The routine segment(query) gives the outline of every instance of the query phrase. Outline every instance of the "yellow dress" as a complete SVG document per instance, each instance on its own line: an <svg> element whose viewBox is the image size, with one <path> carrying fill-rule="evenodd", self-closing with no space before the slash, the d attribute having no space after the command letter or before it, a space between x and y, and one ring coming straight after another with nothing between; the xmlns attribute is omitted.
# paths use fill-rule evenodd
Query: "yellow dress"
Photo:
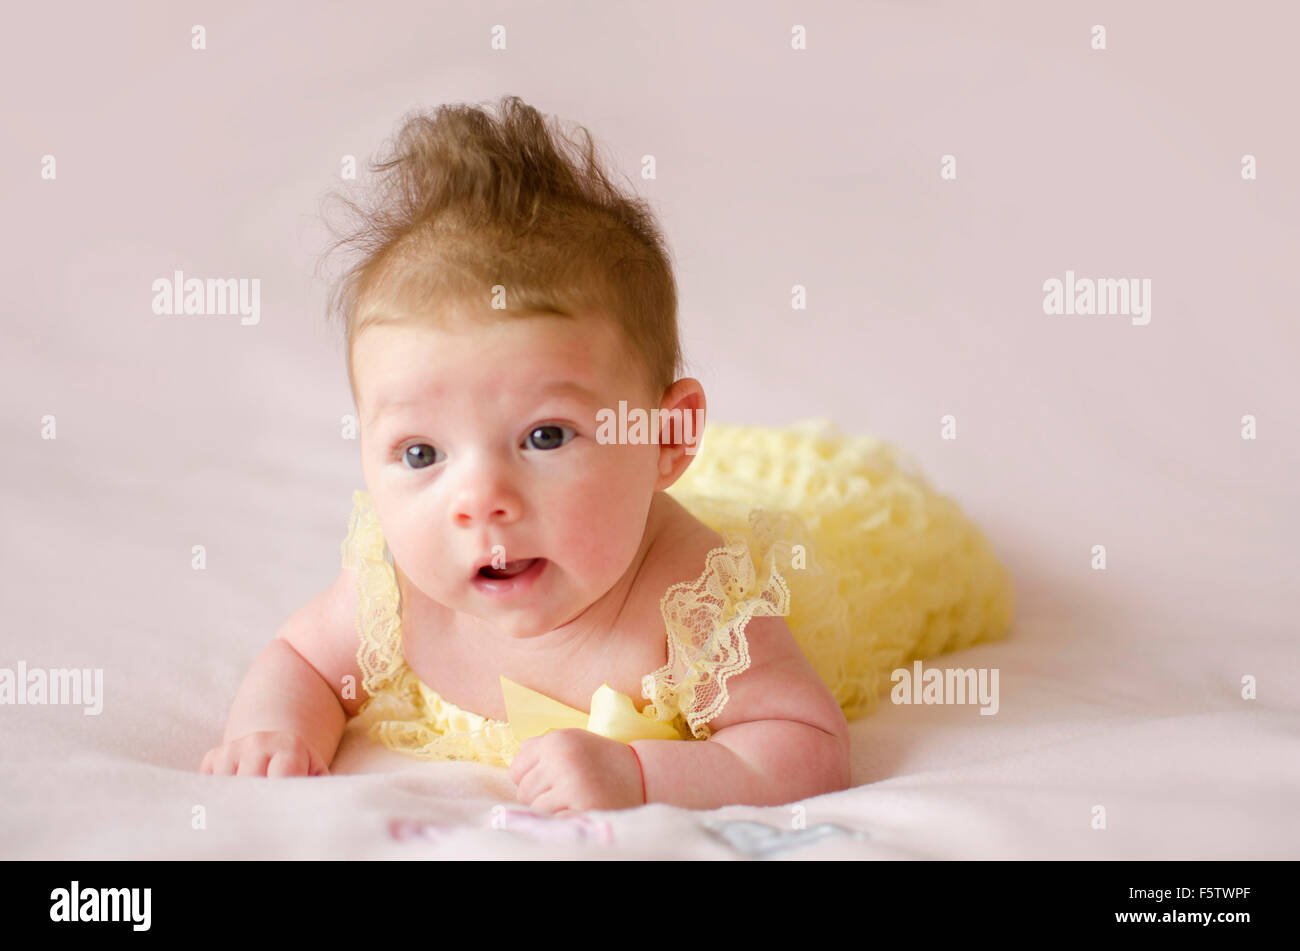
<svg viewBox="0 0 1300 951"><path fill-rule="evenodd" d="M894 669L934 655L1001 638L1007 633L1015 601L1010 579L981 531L952 500L936 492L899 450L871 437L842 435L827 421L812 420L786 428L709 423L692 464L668 492L726 542L711 551L697 580L672 586L661 599L668 663L642 677L642 696L650 703L637 715L628 698L605 687L594 696L588 729L618 738L660 735L701 741L728 701L727 681L750 666L744 629L754 615L784 615L797 642L851 721L873 710ZM510 718L501 722L463 709L447 701L412 672L401 653L400 597L391 558L368 494L358 489L342 552L344 565L357 570L359 662L368 699L357 715L374 739L397 751L430 760L471 760L508 767L522 739L549 725L584 725L588 712L565 707L526 687L502 680Z"/></svg>

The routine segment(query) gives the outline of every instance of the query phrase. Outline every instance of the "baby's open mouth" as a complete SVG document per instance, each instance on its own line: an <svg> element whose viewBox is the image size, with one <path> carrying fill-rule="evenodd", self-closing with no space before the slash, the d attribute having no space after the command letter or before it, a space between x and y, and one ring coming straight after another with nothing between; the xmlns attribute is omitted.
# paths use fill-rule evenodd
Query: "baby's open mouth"
<svg viewBox="0 0 1300 951"><path fill-rule="evenodd" d="M497 569L490 565L484 566L479 569L478 576L486 578L500 580L514 577L526 571L541 559L533 558L507 562L503 568Z"/></svg>

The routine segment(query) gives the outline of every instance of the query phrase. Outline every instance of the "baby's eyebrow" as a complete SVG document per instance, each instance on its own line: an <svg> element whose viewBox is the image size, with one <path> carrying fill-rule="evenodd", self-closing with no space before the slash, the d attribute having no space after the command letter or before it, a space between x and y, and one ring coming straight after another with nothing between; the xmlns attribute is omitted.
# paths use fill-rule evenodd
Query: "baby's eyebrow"
<svg viewBox="0 0 1300 951"><path fill-rule="evenodd" d="M574 381L554 381L547 385L525 388L544 396L563 396L572 397L588 402L598 402L602 399L598 393ZM372 425L380 420L386 413L421 404L423 400L416 398L395 398L381 397L376 402L368 417L368 422Z"/></svg>
<svg viewBox="0 0 1300 951"><path fill-rule="evenodd" d="M394 399L380 398L374 405L366 417L366 424L372 426L376 423L388 412L418 404L420 400L411 398L403 399Z"/></svg>
<svg viewBox="0 0 1300 951"><path fill-rule="evenodd" d="M541 388L544 395L565 395L572 396L589 401L598 401L601 397L593 391L573 381L565 381L561 382L554 382L548 386Z"/></svg>

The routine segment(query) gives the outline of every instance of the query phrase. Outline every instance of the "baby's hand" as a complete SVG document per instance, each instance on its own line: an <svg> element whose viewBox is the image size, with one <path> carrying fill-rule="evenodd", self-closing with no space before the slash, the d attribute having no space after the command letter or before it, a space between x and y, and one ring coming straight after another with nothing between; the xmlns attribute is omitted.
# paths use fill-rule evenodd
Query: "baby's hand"
<svg viewBox="0 0 1300 951"><path fill-rule="evenodd" d="M525 740L520 746L510 766L510 776L517 786L517 800L533 808L555 814L593 809L619 809L643 805L641 770L636 753L626 744L577 728L557 729Z"/></svg>
<svg viewBox="0 0 1300 951"><path fill-rule="evenodd" d="M277 731L263 731L250 734L210 750L204 757L198 770L203 774L251 776L263 776L271 778L329 775L327 764L296 734Z"/></svg>

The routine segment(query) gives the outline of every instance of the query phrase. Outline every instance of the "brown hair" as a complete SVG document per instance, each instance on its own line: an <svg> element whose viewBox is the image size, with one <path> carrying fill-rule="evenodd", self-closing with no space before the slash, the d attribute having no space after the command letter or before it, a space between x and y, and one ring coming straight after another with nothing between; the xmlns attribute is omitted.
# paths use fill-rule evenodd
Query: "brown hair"
<svg viewBox="0 0 1300 951"><path fill-rule="evenodd" d="M677 327L677 291L666 244L647 202L618 190L602 169L590 133L578 126L585 144L572 156L573 143L559 127L515 96L501 98L499 119L474 105L447 105L406 115L388 157L370 165L378 177L368 208L337 195L355 216L353 226L325 254L345 245L361 255L330 293L329 313L341 315L346 337L348 376L356 395L351 355L355 338L372 323L416 317L438 321L441 307L469 304L472 311L488 311L494 285L505 287L505 309L491 312L503 316L533 313L572 315L597 311L620 325L630 355L638 358L657 397L677 379L682 359Z"/></svg>

